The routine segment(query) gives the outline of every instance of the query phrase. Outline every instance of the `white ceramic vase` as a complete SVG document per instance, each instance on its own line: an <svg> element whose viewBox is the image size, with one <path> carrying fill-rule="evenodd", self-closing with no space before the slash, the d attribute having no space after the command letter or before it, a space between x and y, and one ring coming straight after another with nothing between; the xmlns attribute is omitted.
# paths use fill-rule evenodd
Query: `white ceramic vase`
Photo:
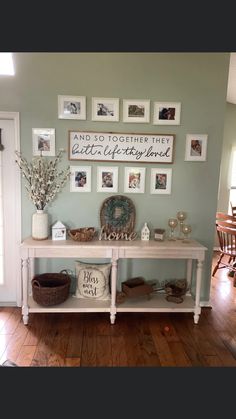
<svg viewBox="0 0 236 419"><path fill-rule="evenodd" d="M36 240L44 240L48 238L48 214L42 210L37 210L32 216L32 238Z"/></svg>

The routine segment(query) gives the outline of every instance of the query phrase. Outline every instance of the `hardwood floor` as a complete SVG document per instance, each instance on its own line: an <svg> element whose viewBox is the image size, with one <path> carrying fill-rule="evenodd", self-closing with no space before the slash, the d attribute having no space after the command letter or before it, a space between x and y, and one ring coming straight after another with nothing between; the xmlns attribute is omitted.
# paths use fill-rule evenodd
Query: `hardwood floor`
<svg viewBox="0 0 236 419"><path fill-rule="evenodd" d="M227 269L220 269L212 279L211 294L211 300L212 308L203 308L198 325L193 323L193 314L189 313L117 313L116 324L111 326L108 313L50 313L30 314L30 321L28 326L24 326L21 317L21 309L14 307L0 307L0 365L8 358L20 366L34 366L97 367L101 366L112 367L126 366L183 367L203 366L232 367L236 366L236 289L233 285L233 278L229 277ZM215 254L213 264L215 264Z"/></svg>

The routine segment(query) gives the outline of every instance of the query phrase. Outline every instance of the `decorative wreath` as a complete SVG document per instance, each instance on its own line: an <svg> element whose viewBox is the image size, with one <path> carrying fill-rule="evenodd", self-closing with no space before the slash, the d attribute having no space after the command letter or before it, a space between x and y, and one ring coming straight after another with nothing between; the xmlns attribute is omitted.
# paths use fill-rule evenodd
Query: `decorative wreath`
<svg viewBox="0 0 236 419"><path fill-rule="evenodd" d="M130 223L130 222L135 215L135 208L131 200L124 196L119 195L117 196L113 196L105 200L102 206L101 211L101 223L111 227L111 229L125 229Z"/></svg>

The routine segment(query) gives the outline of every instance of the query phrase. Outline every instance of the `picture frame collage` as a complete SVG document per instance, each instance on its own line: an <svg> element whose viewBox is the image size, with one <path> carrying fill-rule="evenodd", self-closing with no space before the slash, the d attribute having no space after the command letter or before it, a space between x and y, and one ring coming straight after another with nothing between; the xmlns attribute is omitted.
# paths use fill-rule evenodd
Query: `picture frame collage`
<svg viewBox="0 0 236 419"><path fill-rule="evenodd" d="M118 122L120 119L120 99L118 98L92 97L92 103L91 121L107 121ZM86 96L70 96L58 95L58 119L69 119L86 120ZM150 123L150 111L151 101L148 99L123 99L123 122L128 123ZM153 125L180 125L181 102L153 102Z"/></svg>
<svg viewBox="0 0 236 419"><path fill-rule="evenodd" d="M82 120L86 120L86 96L58 95L58 119ZM103 121L118 122L120 119L120 98L92 97L92 106L91 121ZM151 101L148 99L141 100L135 99L123 99L123 123L150 123L150 109ZM153 125L180 125L181 117L181 102L161 102L153 101ZM32 128L33 156L55 156L55 128ZM186 134L185 155L185 161L198 162L206 161L207 153L207 146L208 134L190 134Z"/></svg>
<svg viewBox="0 0 236 419"><path fill-rule="evenodd" d="M70 192L92 192L92 170L95 169L91 166L72 165L70 168ZM119 192L119 181L118 176L119 166L97 166L97 192L110 193L115 193ZM124 178L123 193L145 193L146 173L146 167L135 167L131 166L129 167L124 167ZM163 168L160 167L156 168L151 168L150 175L150 194L171 194L172 176L172 168Z"/></svg>

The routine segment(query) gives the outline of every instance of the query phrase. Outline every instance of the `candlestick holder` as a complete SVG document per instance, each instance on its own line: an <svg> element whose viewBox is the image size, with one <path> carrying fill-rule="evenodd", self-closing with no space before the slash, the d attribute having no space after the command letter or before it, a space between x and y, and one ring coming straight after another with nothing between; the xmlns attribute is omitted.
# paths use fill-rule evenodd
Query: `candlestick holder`
<svg viewBox="0 0 236 419"><path fill-rule="evenodd" d="M187 213L183 211L178 211L177 214L177 218L179 222L179 234L177 238L177 239L182 240L184 237L184 235L182 230L184 222L184 221L187 217Z"/></svg>
<svg viewBox="0 0 236 419"><path fill-rule="evenodd" d="M178 220L175 218L170 218L168 221L168 225L170 228L170 232L168 240L171 240L172 241L177 239L174 237L174 231L176 227L178 224Z"/></svg>

